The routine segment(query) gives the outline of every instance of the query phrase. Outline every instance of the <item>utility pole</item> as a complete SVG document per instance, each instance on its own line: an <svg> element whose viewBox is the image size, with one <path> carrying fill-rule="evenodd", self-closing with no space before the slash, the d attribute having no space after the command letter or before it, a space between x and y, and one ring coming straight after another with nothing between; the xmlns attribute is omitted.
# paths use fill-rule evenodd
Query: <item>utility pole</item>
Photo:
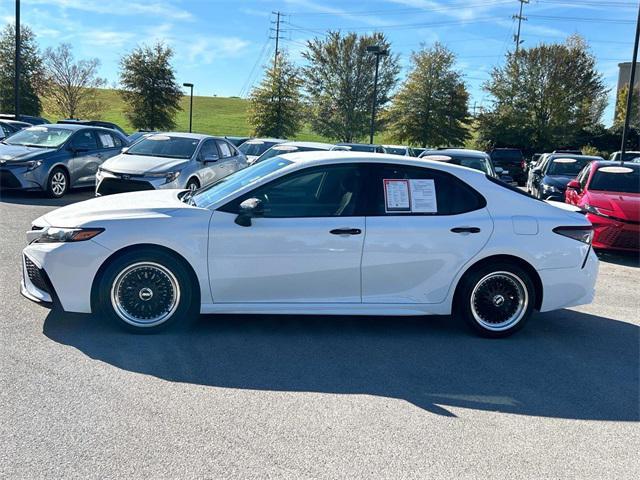
<svg viewBox="0 0 640 480"><path fill-rule="evenodd" d="M370 130L370 144L373 144L373 140L375 128L376 102L377 104L377 89L379 66L380 57L388 55L388 51L384 49L378 45L371 45L366 48L367 52L375 55L376 57L375 69L374 84L371 113Z"/></svg>
<svg viewBox="0 0 640 480"><path fill-rule="evenodd" d="M279 52L280 27L281 17L281 13L282 12L279 11L275 12L271 12L276 15L276 21L274 22L276 26L275 29L275 44L274 65L274 69L277 63L277 59Z"/></svg>
<svg viewBox="0 0 640 480"><path fill-rule="evenodd" d="M529 3L529 0L517 0L520 2L519 13L518 15L514 15L512 19L518 19L518 26L517 33L514 38L516 44L515 53L517 55L521 41L520 40L521 26L521 22L527 20L527 18L523 16L523 5Z"/></svg>
<svg viewBox="0 0 640 480"><path fill-rule="evenodd" d="M281 11L273 12L276 16L275 25L275 46L274 63L273 67L274 75L278 75L277 82L278 97L277 100L277 121L276 119L278 137L282 136L281 102L281 74L282 72L277 69L277 65L279 52L279 44L281 29L280 30L281 18Z"/></svg>
<svg viewBox="0 0 640 480"><path fill-rule="evenodd" d="M15 69L14 76L14 109L15 119L19 121L20 109L20 79L21 41L20 4L20 0L16 0L15 9L15 60L14 65Z"/></svg>
<svg viewBox="0 0 640 480"><path fill-rule="evenodd" d="M636 66L638 51L638 47L640 36L640 6L639 6L637 23L636 28L632 62L629 83L625 116L625 119L622 136L621 155L621 164L624 164L625 147L627 135L628 133L632 107L632 102L634 87Z"/></svg>

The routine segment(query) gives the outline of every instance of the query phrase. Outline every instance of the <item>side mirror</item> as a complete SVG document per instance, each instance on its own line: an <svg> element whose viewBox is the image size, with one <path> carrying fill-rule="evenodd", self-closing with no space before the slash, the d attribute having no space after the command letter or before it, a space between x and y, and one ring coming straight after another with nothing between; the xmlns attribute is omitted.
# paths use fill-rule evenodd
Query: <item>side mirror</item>
<svg viewBox="0 0 640 480"><path fill-rule="evenodd" d="M209 154L202 157L201 156L201 161L204 163L211 163L215 162L219 160L219 158L217 155L213 154Z"/></svg>
<svg viewBox="0 0 640 480"><path fill-rule="evenodd" d="M122 154L126 153L129 149L129 147L124 147L121 149L121 153L124 153Z"/></svg>
<svg viewBox="0 0 640 480"><path fill-rule="evenodd" d="M244 227L248 227L252 225L252 218L262 216L264 212L262 202L260 199L254 198L250 198L243 201L240 205L240 211L235 220L235 223L239 225Z"/></svg>
<svg viewBox="0 0 640 480"><path fill-rule="evenodd" d="M572 180L568 182L567 187L569 189L575 190L575 191L579 192L581 191L581 187L580 183L576 180Z"/></svg>

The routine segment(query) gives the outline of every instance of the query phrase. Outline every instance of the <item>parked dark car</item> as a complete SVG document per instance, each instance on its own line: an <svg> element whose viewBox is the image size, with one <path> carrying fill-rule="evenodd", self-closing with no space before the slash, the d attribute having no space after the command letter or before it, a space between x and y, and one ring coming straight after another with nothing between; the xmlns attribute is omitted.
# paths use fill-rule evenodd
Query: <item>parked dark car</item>
<svg viewBox="0 0 640 480"><path fill-rule="evenodd" d="M508 184L516 184L511 176L509 171L494 166L490 157L487 153L475 150L467 149L455 149L450 149L426 150L418 157L428 160L445 162L470 168L481 171Z"/></svg>
<svg viewBox="0 0 640 480"><path fill-rule="evenodd" d="M357 152L382 153L387 153L382 145L370 144L348 143L337 143L335 147L342 147L335 150L345 150Z"/></svg>
<svg viewBox="0 0 640 480"><path fill-rule="evenodd" d="M0 141L19 131L23 129L32 126L25 122L18 121L12 120L0 120Z"/></svg>
<svg viewBox="0 0 640 480"><path fill-rule="evenodd" d="M489 154L494 166L509 171L510 176L521 186L525 184L526 180L526 166L524 157L522 152L520 149L512 148L495 148Z"/></svg>
<svg viewBox="0 0 640 480"><path fill-rule="evenodd" d="M625 151L624 160L625 162L632 161L633 161L639 157L640 157L640 151ZM611 154L609 160L614 161L619 161L623 160L621 157L621 151L616 151Z"/></svg>
<svg viewBox="0 0 640 480"><path fill-rule="evenodd" d="M240 146L242 144L247 141L251 139L253 137L237 136L225 136L223 137L236 147Z"/></svg>
<svg viewBox="0 0 640 480"><path fill-rule="evenodd" d="M47 124L51 123L46 119L41 117L26 115L19 115L19 118L16 119L16 116L13 114L4 114L0 113L0 120L15 120L28 123L31 125L36 125Z"/></svg>
<svg viewBox="0 0 640 480"><path fill-rule="evenodd" d="M602 157L571 154L563 154L551 154L545 157L541 164L536 166L532 171L531 188L531 194L540 199L560 201L564 202L567 184L577 176L583 168L592 161L602 161Z"/></svg>
<svg viewBox="0 0 640 480"><path fill-rule="evenodd" d="M57 122L59 124L71 124L91 126L97 126L111 129L116 130L126 137L127 134L121 127L114 123L105 121L97 120L91 120L69 119L64 119Z"/></svg>
<svg viewBox="0 0 640 480"><path fill-rule="evenodd" d="M98 127L87 127L83 125L47 124L27 128L0 142L0 189L42 190L52 197L61 197L74 187L95 185L95 175L99 165L105 160L121 152L122 148L128 146L127 138L115 130Z"/></svg>

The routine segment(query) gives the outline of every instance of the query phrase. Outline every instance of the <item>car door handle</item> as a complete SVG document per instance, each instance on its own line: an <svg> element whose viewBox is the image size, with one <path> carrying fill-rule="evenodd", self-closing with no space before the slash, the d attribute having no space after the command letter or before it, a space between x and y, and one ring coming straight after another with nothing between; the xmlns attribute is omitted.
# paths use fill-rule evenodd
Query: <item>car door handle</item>
<svg viewBox="0 0 640 480"><path fill-rule="evenodd" d="M482 230L481 229L477 227L456 227L451 229L451 232L456 233L478 233Z"/></svg>
<svg viewBox="0 0 640 480"><path fill-rule="evenodd" d="M331 234L338 235L357 235L362 233L361 229L353 228L340 228L338 229L334 229L330 231Z"/></svg>

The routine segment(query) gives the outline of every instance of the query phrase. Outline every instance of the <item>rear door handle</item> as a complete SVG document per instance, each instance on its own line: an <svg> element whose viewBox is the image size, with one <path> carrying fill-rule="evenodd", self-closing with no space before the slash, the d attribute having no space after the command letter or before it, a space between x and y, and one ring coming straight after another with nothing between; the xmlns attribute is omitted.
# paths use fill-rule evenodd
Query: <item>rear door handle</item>
<svg viewBox="0 0 640 480"><path fill-rule="evenodd" d="M338 235L357 235L362 233L361 229L353 228L340 228L338 229L334 229L330 231L331 234Z"/></svg>
<svg viewBox="0 0 640 480"><path fill-rule="evenodd" d="M481 229L477 227L456 227L451 229L451 232L456 233L478 233L482 230Z"/></svg>

